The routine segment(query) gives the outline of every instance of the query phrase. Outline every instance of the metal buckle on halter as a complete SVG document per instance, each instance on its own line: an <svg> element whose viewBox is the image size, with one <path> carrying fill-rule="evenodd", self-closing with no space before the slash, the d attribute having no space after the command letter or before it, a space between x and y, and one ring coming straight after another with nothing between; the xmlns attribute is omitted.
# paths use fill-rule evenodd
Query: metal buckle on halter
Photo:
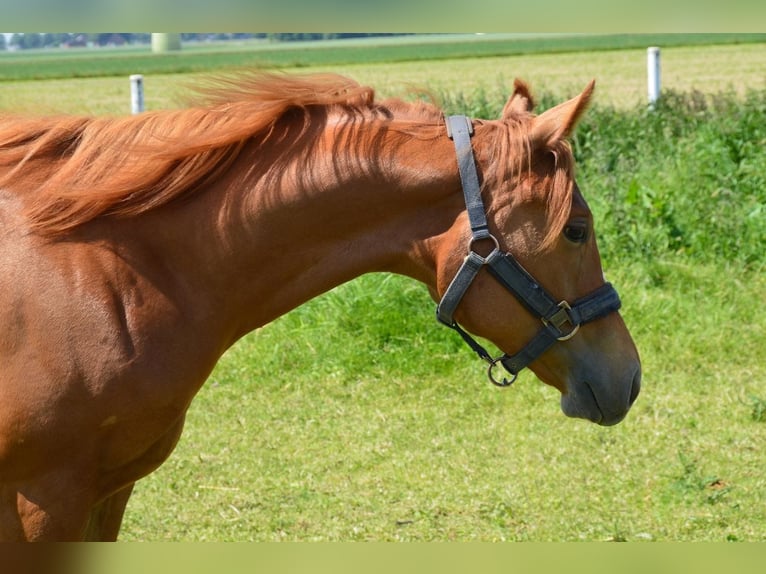
<svg viewBox="0 0 766 574"><path fill-rule="evenodd" d="M557 341L566 341L575 336L579 329L580 325L573 322L569 312L571 311L571 307L567 301L561 301L558 305L558 309L554 314L547 318L541 318L543 324L547 326L552 325L559 333L563 332L563 326L567 323L573 326L573 329L567 334L557 337Z"/></svg>

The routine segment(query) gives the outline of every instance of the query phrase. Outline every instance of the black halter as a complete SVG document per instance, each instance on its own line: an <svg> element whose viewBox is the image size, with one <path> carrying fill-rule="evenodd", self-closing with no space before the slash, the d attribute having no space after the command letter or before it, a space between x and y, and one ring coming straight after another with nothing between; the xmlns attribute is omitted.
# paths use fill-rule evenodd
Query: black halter
<svg viewBox="0 0 766 574"><path fill-rule="evenodd" d="M436 309L437 320L456 331L481 358L489 363L488 374L490 381L499 386L509 386L515 381L520 371L558 341L566 341L575 335L582 324L595 320L619 309L621 304L618 294L611 284L606 283L588 295L570 304L565 301L558 302L508 253L501 252L497 240L489 231L480 189L477 172L470 141L473 131L470 120L464 116L451 116L447 118L447 135L454 141L462 186L472 234L468 255L447 289ZM543 326L524 348L513 356L505 354L493 359L484 348L455 322L453 315L461 300L479 271L483 266L533 314L541 319ZM494 243L494 250L485 258L473 250L474 244L486 240ZM493 375L493 369L499 362L512 376L510 380L503 378L499 380Z"/></svg>

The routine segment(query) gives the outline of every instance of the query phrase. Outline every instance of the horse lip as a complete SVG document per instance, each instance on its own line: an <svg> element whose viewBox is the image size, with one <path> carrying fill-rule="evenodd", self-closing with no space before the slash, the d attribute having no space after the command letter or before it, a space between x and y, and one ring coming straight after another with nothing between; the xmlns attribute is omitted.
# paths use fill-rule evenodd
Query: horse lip
<svg viewBox="0 0 766 574"><path fill-rule="evenodd" d="M627 414L629 407L619 412L611 412L607 411L600 405L596 394L588 381L581 381L574 385L570 384L568 392L561 397L561 408L565 415L575 418L583 418L601 426L612 426L617 424L623 420Z"/></svg>
<svg viewBox="0 0 766 574"><path fill-rule="evenodd" d="M603 415L590 385L584 382L570 382L567 386L567 392L561 395L561 408L565 415L574 418L582 418L600 425Z"/></svg>

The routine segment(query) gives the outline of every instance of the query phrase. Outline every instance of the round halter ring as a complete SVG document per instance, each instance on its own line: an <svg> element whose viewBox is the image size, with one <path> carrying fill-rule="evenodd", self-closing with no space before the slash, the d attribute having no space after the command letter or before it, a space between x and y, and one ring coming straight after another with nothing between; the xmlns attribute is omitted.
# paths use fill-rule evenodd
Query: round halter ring
<svg viewBox="0 0 766 574"><path fill-rule="evenodd" d="M473 237L469 245L469 251L476 253L478 256L478 252L474 248L474 244L488 240L493 242L495 248L489 254L496 252L494 251L499 251L500 247L497 239L493 234L489 234L483 237ZM485 260L487 258L482 256Z"/></svg>
<svg viewBox="0 0 766 574"><path fill-rule="evenodd" d="M487 373L489 379L491 383L499 387L507 387L512 385L516 380L518 376L518 373L512 373L512 376L510 380L503 377L499 380L493 375L493 371L496 366L501 362L504 357L505 356L501 356L497 358L489 361L489 365Z"/></svg>
<svg viewBox="0 0 766 574"><path fill-rule="evenodd" d="M562 342L567 341L574 337L577 333L579 331L580 325L578 324L579 325L575 325L574 329L570 332L567 334L557 338L557 342L558 341Z"/></svg>

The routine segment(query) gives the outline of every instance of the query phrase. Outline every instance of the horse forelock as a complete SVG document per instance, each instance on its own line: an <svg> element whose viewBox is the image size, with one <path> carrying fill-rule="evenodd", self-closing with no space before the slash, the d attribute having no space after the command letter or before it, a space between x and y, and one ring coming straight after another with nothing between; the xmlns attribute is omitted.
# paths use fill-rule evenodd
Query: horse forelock
<svg viewBox="0 0 766 574"><path fill-rule="evenodd" d="M120 118L55 117L49 118L13 117L0 119L0 186L25 194L32 225L42 232L63 232L104 215L131 216L143 213L199 190L220 176L237 158L247 142L253 137L261 136L262 141L278 139L272 136L291 110L303 110L302 121L311 121L310 109L332 110L352 118L379 118L393 113L406 117L433 117L434 109L424 105L392 101L376 103L374 90L345 77L333 74L301 75L251 73L213 79L197 89L197 101L188 109L151 112Z"/></svg>
<svg viewBox="0 0 766 574"><path fill-rule="evenodd" d="M573 178L574 160L570 145L566 140L561 140L545 151L553 155L554 160L553 173L547 178L548 186L521 186L517 184L523 179L530 177L535 168L534 162L541 157L535 153L534 146L530 138L529 126L530 114L517 114L498 122L491 138L490 161L485 186L491 187L513 188L519 202L529 201L545 203L546 209L546 226L538 250L543 252L552 245L565 226L570 216L574 183Z"/></svg>
<svg viewBox="0 0 766 574"><path fill-rule="evenodd" d="M574 158L568 142L561 140L552 151L555 157L554 174L551 187L548 194L547 208L548 218L548 228L540 248L542 250L549 248L561 233L568 222L571 212L574 187Z"/></svg>

